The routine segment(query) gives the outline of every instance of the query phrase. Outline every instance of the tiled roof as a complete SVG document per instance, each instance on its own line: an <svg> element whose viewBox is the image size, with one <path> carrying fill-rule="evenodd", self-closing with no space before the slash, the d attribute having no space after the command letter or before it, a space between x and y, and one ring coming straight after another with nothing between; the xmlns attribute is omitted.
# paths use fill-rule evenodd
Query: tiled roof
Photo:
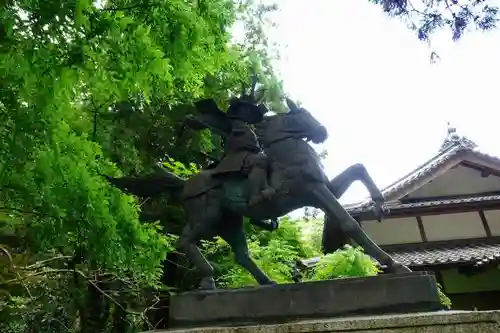
<svg viewBox="0 0 500 333"><path fill-rule="evenodd" d="M396 261L411 267L428 266L464 263L472 264L480 266L492 261L500 260L500 242L494 243L490 241L477 242L471 240L469 244L463 244L459 245L455 242L441 242L437 245L432 247L427 247L431 244L420 244L398 245L399 249L390 250L388 246L386 250ZM303 260L300 260L299 265L306 268L314 267L321 258L317 257ZM406 245L407 249L403 249ZM446 245L448 243L451 245Z"/></svg>
<svg viewBox="0 0 500 333"><path fill-rule="evenodd" d="M453 146L458 143L462 143L462 144L466 145L472 149L477 147L477 144L471 140L465 137L461 136L457 134L457 129L454 127L448 122L447 136L446 137L441 146L438 152L442 152Z"/></svg>
<svg viewBox="0 0 500 333"><path fill-rule="evenodd" d="M474 196L459 198L450 199L434 200L425 201L410 203L401 203L397 201L388 202L384 204L384 208L391 211L402 209L416 208L431 207L443 205L447 205L462 204L478 202L499 201L500 199L500 195L491 195L489 196ZM362 206L348 209L349 213L354 214L365 211L366 207Z"/></svg>
<svg viewBox="0 0 500 333"><path fill-rule="evenodd" d="M441 152L408 174L397 180L397 181L381 190L386 200L393 200L398 198L393 198L394 194L409 187L425 177L430 176L443 166L449 162L456 161L459 155L470 154L477 158L500 165L500 158L499 158L483 153L467 144L458 143L451 146L447 149ZM349 213L357 213L367 210L371 205L371 199L367 199L357 203L348 205L345 206ZM387 202L384 207L391 209L391 203ZM402 205L393 202L392 205L395 206L402 207ZM426 204L430 205L431 201ZM417 203L421 205L424 203Z"/></svg>
<svg viewBox="0 0 500 333"><path fill-rule="evenodd" d="M463 263L471 263L479 266L487 263L491 261L500 260L500 244L484 244L482 245L473 245L450 248L445 247L432 249L420 250L415 250L400 252L396 252L390 253L396 261L406 265L414 267L432 265Z"/></svg>

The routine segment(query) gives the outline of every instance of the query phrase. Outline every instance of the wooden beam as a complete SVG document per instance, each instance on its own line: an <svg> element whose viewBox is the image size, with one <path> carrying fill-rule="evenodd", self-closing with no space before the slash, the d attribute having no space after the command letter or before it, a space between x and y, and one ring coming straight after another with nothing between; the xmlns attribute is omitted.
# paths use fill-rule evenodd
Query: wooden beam
<svg viewBox="0 0 500 333"><path fill-rule="evenodd" d="M492 233L485 215L483 210L480 210L478 213L482 222L487 237L492 237Z"/></svg>
<svg viewBox="0 0 500 333"><path fill-rule="evenodd" d="M414 197L409 198L407 197L401 198L399 201L404 204L409 203L425 202L430 201L435 201L455 199L462 199L470 197L478 197L495 196L500 195L500 190L494 191L486 191L474 193L460 194L448 195L436 196Z"/></svg>
<svg viewBox="0 0 500 333"><path fill-rule="evenodd" d="M435 206L425 207L397 208L390 208L390 212L385 215L384 219L411 217L419 216L438 215L459 213L476 212L480 209L485 211L488 210L495 210L500 209L500 200L490 200L492 201L480 202L466 202L454 204L444 204ZM354 217L359 217L364 213L350 213ZM360 217L363 222L370 222L367 218Z"/></svg>
<svg viewBox="0 0 500 333"><path fill-rule="evenodd" d="M417 224L418 222L418 227L420 234L421 237L423 242L427 242L428 240L425 231L423 223L421 216L416 216Z"/></svg>
<svg viewBox="0 0 500 333"><path fill-rule="evenodd" d="M460 164L471 169L473 169L480 172L482 177L487 177L490 175L500 177L500 173L499 171L484 165L478 164L468 161L462 161Z"/></svg>
<svg viewBox="0 0 500 333"><path fill-rule="evenodd" d="M500 236L495 236L491 237L484 237L478 238L460 239L440 241L430 241L426 243L419 242L415 243L398 244L386 245L381 245L381 247L384 251L389 252L414 251L420 251L444 247L448 248L457 246L459 247L463 246L478 245L494 245L500 243Z"/></svg>
<svg viewBox="0 0 500 333"><path fill-rule="evenodd" d="M489 177L491 173L488 171L485 170L481 171L481 177L483 178L487 178Z"/></svg>

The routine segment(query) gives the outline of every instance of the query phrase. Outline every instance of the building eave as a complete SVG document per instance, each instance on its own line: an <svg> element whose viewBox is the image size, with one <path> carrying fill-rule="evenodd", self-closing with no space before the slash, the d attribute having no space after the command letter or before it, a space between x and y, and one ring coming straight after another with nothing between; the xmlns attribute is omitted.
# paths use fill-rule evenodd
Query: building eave
<svg viewBox="0 0 500 333"><path fill-rule="evenodd" d="M400 203L396 201L385 203L384 207L386 210L385 218L409 216L419 216L433 214L449 213L481 210L492 209L500 207L500 195L478 196L474 195L460 198L449 198L437 200L433 200L410 203ZM369 212L369 208L361 207L359 208L350 209L349 212L353 217L357 217ZM366 220L366 218L362 218L361 220Z"/></svg>
<svg viewBox="0 0 500 333"><path fill-rule="evenodd" d="M381 191L386 201L385 208L389 209L406 208L410 207L395 201L398 199L437 176L447 171L463 161L468 161L486 166L493 170L497 170L500 175L500 158L485 153L473 148L459 144L457 144L441 152L420 166L383 189ZM350 214L358 214L369 210L372 203L370 199L366 199L362 201L344 206ZM430 201L426 205L431 206L439 203ZM423 206L423 203L416 204ZM483 198L489 200L493 198ZM442 204L447 204L442 200Z"/></svg>

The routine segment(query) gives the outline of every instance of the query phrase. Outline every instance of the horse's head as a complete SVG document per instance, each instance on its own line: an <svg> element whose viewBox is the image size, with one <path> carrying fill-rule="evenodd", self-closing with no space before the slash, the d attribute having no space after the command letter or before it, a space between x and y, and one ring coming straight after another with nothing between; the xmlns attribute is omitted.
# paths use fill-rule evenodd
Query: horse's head
<svg viewBox="0 0 500 333"><path fill-rule="evenodd" d="M257 130L259 138L265 146L274 142L290 138L307 140L317 144L322 143L328 138L328 131L310 112L303 108L297 106L294 102L287 98L286 102L290 112L265 117L263 122L257 125Z"/></svg>

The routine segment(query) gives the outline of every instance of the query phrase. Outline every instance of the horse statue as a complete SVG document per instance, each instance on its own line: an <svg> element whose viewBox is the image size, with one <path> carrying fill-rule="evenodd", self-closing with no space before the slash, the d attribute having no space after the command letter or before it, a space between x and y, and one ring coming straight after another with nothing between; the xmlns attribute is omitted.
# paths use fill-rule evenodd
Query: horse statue
<svg viewBox="0 0 500 333"><path fill-rule="evenodd" d="M236 261L244 268L262 285L275 284L256 264L250 256L243 226L243 218L247 217L256 225L273 231L279 227L276 218L302 207L309 206L323 210L328 217L325 229L341 232L361 246L365 252L386 267L385 271L391 273L411 272L409 268L395 261L366 235L356 220L353 219L337 200L353 182L359 180L366 186L373 200L373 212L377 220L382 219L384 198L362 164L353 165L330 181L325 174L319 156L308 142L321 143L327 139L328 135L327 129L307 110L299 107L291 100L287 98L288 112L269 116L262 116L255 125L259 140L263 146L263 151L269 160L268 183L276 192L272 195L249 206L251 180L244 174L237 172L216 176L214 172L216 166L202 171L187 180L169 172L149 182L152 192L157 193L159 185L163 191L181 194L186 219L186 223L180 235L178 245L202 275L199 289L214 289L215 285L213 268L200 251L197 245L201 240L219 236L228 243L235 255ZM108 177L111 183L123 190L142 196L148 196L147 186L142 186L139 194L118 179ZM218 131L229 138L230 126L219 126ZM249 108L244 103L237 108ZM265 223L270 219L275 223Z"/></svg>

